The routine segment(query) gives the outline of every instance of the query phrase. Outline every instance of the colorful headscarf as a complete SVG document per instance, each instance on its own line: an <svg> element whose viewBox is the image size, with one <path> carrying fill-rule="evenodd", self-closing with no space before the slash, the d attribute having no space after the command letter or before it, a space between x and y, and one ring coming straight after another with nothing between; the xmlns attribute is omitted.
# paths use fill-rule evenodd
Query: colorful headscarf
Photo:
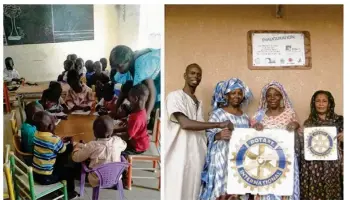
<svg viewBox="0 0 350 200"><path fill-rule="evenodd" d="M236 89L241 89L243 92L244 99L241 105L246 105L252 100L253 96L252 92L251 91L244 83L244 82L237 78L232 78L226 81L221 81L217 84L215 88L214 93L212 100L212 104L213 110L215 110L221 106L218 105L222 104L220 105L226 106L228 102L226 98L225 97L226 94Z"/></svg>
<svg viewBox="0 0 350 200"><path fill-rule="evenodd" d="M261 92L260 100L258 109L258 113L255 118L259 123L263 118L267 109L266 92L267 94L268 89L273 88L280 92L282 96L281 104L284 108L288 108L293 109L292 103L291 102L284 88L280 83L276 81L273 81L264 86Z"/></svg>
<svg viewBox="0 0 350 200"><path fill-rule="evenodd" d="M218 82L214 90L214 94L212 98L211 105L213 106L213 110L214 110L219 107L220 107L219 105L226 102L225 101L225 100L222 94L221 89L222 91L222 86L224 85L225 81L221 81L219 82Z"/></svg>

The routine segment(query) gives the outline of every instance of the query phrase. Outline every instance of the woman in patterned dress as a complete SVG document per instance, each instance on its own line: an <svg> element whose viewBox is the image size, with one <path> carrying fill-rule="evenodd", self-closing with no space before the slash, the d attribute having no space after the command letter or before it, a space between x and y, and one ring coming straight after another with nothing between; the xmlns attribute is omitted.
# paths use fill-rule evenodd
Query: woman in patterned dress
<svg viewBox="0 0 350 200"><path fill-rule="evenodd" d="M290 100L288 97L286 92L281 84L274 81L264 86L262 90L261 95L258 112L254 116L251 121L251 126L257 130L263 130L264 128L271 129L286 129L289 131L297 131L300 126L297 119ZM300 150L299 135L295 133L295 137L294 176L294 181L293 196L284 196L284 197L271 194L261 196L257 195L255 199L258 200L300 200L299 173L299 166L298 159L299 161Z"/></svg>
<svg viewBox="0 0 350 200"><path fill-rule="evenodd" d="M305 161L304 148L302 148L300 181L301 189L301 199L314 200L343 200L343 116L337 115L334 111L335 104L333 96L330 92L321 90L313 94L311 101L311 112L308 119L304 123L304 127L333 126L337 128L338 133L337 137L338 139L338 160L330 161Z"/></svg>
<svg viewBox="0 0 350 200"><path fill-rule="evenodd" d="M202 173L201 190L199 199L204 200L216 200L227 199L231 196L227 194L227 175L228 173L227 168L228 162L227 164L229 149L229 142L232 132L226 129L215 129L207 130L208 148L205 164ZM250 90L240 79L233 78L226 81L222 81L218 83L214 92L212 103L213 111L208 122L221 122L229 120L233 123L235 128L249 128L249 117L241 109L242 105L246 104L247 105L252 98L252 94ZM249 198L242 197L242 199L247 199Z"/></svg>

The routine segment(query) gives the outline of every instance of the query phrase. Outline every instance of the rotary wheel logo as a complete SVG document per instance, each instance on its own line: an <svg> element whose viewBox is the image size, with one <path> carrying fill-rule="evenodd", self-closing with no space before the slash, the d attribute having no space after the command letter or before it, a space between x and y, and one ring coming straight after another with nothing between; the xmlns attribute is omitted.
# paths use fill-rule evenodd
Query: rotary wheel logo
<svg viewBox="0 0 350 200"><path fill-rule="evenodd" d="M251 190L262 189L275 188L276 184L281 184L283 178L285 178L285 173L289 171L288 167L291 163L287 161L289 157L275 140L267 137L256 137L249 139L247 137L245 141L240 141L240 145L236 146L238 150L238 152L233 153L233 159L231 161L233 165L232 169L237 170L237 173L234 174L240 178L239 182L244 184L244 188L250 187Z"/></svg>
<svg viewBox="0 0 350 200"><path fill-rule="evenodd" d="M313 132L312 132L308 138L307 139L307 149L315 156L319 158L324 158L326 157L332 152L334 145L332 138L327 132L321 130L317 130Z"/></svg>

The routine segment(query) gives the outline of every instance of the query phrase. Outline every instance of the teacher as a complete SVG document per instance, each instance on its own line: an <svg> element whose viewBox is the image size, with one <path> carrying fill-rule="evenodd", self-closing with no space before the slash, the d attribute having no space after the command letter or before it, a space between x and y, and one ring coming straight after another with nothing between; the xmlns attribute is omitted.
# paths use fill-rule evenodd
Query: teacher
<svg viewBox="0 0 350 200"><path fill-rule="evenodd" d="M122 85L128 81L132 81L134 86L140 83L144 84L149 88L150 94L146 103L146 108L148 120L150 119L151 113L154 108L160 108L160 49L146 49L139 51L133 52L131 48L127 46L123 45L119 45L112 49L110 56L111 72L110 78L114 84L118 83ZM127 96L127 94L125 91L120 93L119 97L116 104L116 111L117 111Z"/></svg>

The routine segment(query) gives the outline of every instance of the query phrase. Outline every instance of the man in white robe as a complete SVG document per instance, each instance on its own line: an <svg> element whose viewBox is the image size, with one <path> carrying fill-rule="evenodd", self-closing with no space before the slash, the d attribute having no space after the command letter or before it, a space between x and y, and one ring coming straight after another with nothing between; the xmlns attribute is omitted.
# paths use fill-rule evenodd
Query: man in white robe
<svg viewBox="0 0 350 200"><path fill-rule="evenodd" d="M165 155L164 160L165 164L164 169L164 196L166 200L197 200L199 196L199 192L201 183L201 174L205 160L207 149L207 141L204 129L225 128L233 129L233 124L229 121L217 123L204 122L202 107L202 103L198 100L194 94L197 87L201 81L202 75L202 70L198 64L190 64L186 69L184 76L185 81L185 85L183 89L169 93L166 100L166 125L164 137L164 142Z"/></svg>

